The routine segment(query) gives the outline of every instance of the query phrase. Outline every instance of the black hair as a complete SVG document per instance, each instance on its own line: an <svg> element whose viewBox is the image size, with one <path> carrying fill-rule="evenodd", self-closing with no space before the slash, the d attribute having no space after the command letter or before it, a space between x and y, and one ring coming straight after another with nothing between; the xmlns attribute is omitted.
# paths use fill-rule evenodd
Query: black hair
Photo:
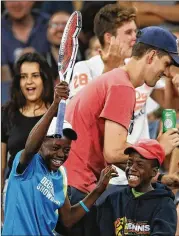
<svg viewBox="0 0 179 236"><path fill-rule="evenodd" d="M35 62L39 64L40 70L40 74L43 82L43 86L44 88L41 97L42 101L45 103L46 107L50 104L52 103L53 99L54 89L53 80L50 67L44 57L37 53L38 52L35 52L31 53L27 53L21 56L16 63L14 69L15 73L12 82L10 96L11 96L10 101L5 104L2 108L4 109L8 109L8 115L9 119L12 123L16 113L19 109L24 107L26 104L26 99L22 92L21 93L20 82L20 75L21 67L23 63L28 62L32 63Z"/></svg>

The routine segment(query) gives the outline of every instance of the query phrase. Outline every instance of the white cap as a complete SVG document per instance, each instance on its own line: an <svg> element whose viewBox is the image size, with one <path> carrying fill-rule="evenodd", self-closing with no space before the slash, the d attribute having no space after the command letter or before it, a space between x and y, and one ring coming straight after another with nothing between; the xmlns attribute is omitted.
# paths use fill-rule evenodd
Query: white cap
<svg viewBox="0 0 179 236"><path fill-rule="evenodd" d="M77 139L77 135L75 131L72 128L71 124L65 120L64 119L63 128L63 132L64 136L67 136L65 137L72 139L70 140L75 140ZM54 136L56 133L56 127L57 117L54 117L52 120L48 130L46 136Z"/></svg>

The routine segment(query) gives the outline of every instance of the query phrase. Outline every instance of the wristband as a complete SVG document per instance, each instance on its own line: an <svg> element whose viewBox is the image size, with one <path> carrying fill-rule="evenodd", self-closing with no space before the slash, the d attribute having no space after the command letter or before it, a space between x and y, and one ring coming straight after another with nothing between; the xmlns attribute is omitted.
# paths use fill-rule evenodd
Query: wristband
<svg viewBox="0 0 179 236"><path fill-rule="evenodd" d="M82 202L84 201L80 201L79 203L86 212L89 212L89 210L87 206Z"/></svg>
<svg viewBox="0 0 179 236"><path fill-rule="evenodd" d="M159 174L157 178L157 182L160 182L161 184L162 176L163 178L164 174Z"/></svg>

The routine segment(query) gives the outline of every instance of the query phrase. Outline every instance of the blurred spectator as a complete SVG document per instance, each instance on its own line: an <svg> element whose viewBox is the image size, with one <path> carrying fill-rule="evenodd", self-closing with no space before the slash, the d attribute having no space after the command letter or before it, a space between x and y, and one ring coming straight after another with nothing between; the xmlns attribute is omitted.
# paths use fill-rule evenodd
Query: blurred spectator
<svg viewBox="0 0 179 236"><path fill-rule="evenodd" d="M148 114L149 130L150 138L153 139L157 139L160 129L160 122L162 113L162 109L160 108L155 111Z"/></svg>
<svg viewBox="0 0 179 236"><path fill-rule="evenodd" d="M41 53L46 53L49 49L48 40L47 42L46 34L48 18L46 14L41 13L32 9L34 2L26 1L6 1L4 2L6 10L2 17L2 42L1 46L2 50L2 80L11 80L13 73L13 66L15 61L24 53L29 52L33 52L36 50Z"/></svg>
<svg viewBox="0 0 179 236"><path fill-rule="evenodd" d="M52 70L54 80L59 81L58 69L57 62L58 64L59 54L59 50L62 37L64 29L68 20L70 16L70 15L67 11L58 11L54 13L53 13L49 20L47 32L47 38L50 45L50 51L45 54L45 57Z"/></svg>
<svg viewBox="0 0 179 236"><path fill-rule="evenodd" d="M176 29L179 29L179 4L177 4L177 1L145 1L136 1L124 2L119 0L118 3L122 6L132 6L136 8L137 14L137 23L138 27L143 27L153 25L158 25L163 26L173 31Z"/></svg>
<svg viewBox="0 0 179 236"><path fill-rule="evenodd" d="M43 1L45 2L41 5L41 9L42 11L47 13L51 15L55 13L57 10L62 11L68 12L70 14L74 11L76 10L79 11L81 10L86 1L80 0L82 1L78 1L72 0L74 1Z"/></svg>
<svg viewBox="0 0 179 236"><path fill-rule="evenodd" d="M73 2L74 1L44 1L42 5L41 6L41 11L45 12L51 15L52 15L57 11L59 10L60 11L68 12L70 14L74 11Z"/></svg>
<svg viewBox="0 0 179 236"><path fill-rule="evenodd" d="M94 36L90 39L89 43L89 47L86 51L85 53L86 55L86 59L89 59L94 56L99 55L99 50L101 47L100 43L97 37L95 36Z"/></svg>
<svg viewBox="0 0 179 236"><path fill-rule="evenodd" d="M11 94L11 100L2 107L1 119L1 156L2 160L1 171L1 192L4 186L5 180L5 172L7 165L7 154L9 151L10 157L8 162L9 170L9 174L11 170L14 158L17 152L21 150L25 147L26 140L31 130L34 126L41 118L46 111L53 100L53 83L50 71L48 64L43 57L36 53L28 53L20 57L16 64L15 71L15 75L12 83ZM3 191L6 191L6 185Z"/></svg>

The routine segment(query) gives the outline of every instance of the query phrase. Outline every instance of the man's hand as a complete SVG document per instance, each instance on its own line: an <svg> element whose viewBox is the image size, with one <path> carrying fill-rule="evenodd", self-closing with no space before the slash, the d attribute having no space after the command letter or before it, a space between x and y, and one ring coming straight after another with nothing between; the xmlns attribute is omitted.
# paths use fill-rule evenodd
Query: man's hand
<svg viewBox="0 0 179 236"><path fill-rule="evenodd" d="M108 166L104 169L103 169L101 173L100 178L97 184L96 189L97 192L100 193L104 192L104 191L106 188L111 178L119 176L118 175L118 174L115 168L115 166L114 168L111 164L110 166Z"/></svg>
<svg viewBox="0 0 179 236"><path fill-rule="evenodd" d="M162 177L161 182L162 183L173 189L179 188L179 172L176 172L172 174L167 174Z"/></svg>
<svg viewBox="0 0 179 236"><path fill-rule="evenodd" d="M171 153L175 147L179 146L179 132L177 128L172 128L174 129L169 129L168 131L164 133L160 133L157 139L160 144L163 148L165 152L165 155L167 155Z"/></svg>
<svg viewBox="0 0 179 236"><path fill-rule="evenodd" d="M68 99L70 89L69 91L69 88L67 82L63 81L62 81L56 85L54 91L54 102L55 104L59 104L59 103L63 98L64 100Z"/></svg>
<svg viewBox="0 0 179 236"><path fill-rule="evenodd" d="M173 77L172 82L176 90L178 95L179 95L179 74L177 74Z"/></svg>
<svg viewBox="0 0 179 236"><path fill-rule="evenodd" d="M107 52L105 52L101 49L99 49L99 53L103 61L104 65L104 69L103 73L107 72L115 68L117 68L122 65L124 65L125 53L127 49L125 46L127 45L124 43L120 43L120 40L112 36L109 48Z"/></svg>

